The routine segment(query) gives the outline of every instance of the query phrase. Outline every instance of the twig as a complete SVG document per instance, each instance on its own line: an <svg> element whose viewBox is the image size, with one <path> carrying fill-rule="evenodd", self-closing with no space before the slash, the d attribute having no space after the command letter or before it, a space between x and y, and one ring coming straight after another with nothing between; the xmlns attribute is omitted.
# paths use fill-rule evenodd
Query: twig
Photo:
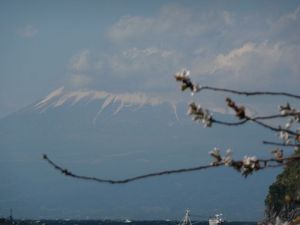
<svg viewBox="0 0 300 225"><path fill-rule="evenodd" d="M243 119L242 121L236 122L230 122L218 120L213 118L212 121L214 123L229 126L237 126L242 125L247 122L249 121L258 120L266 120L278 118L283 118L285 117L299 115L299 113L291 113L287 114L279 114L264 116L250 117L249 118L251 119Z"/></svg>
<svg viewBox="0 0 300 225"><path fill-rule="evenodd" d="M263 144L270 145L280 146L287 147L299 147L300 145L300 144L291 144L283 143L273 142L267 141L263 141Z"/></svg>
<svg viewBox="0 0 300 225"><path fill-rule="evenodd" d="M244 91L232 90L234 89L219 88L208 86L201 86L200 88L199 86L199 91L204 90L211 90L221 92L233 93L233 94L249 96L262 95L280 96L284 96L289 97L300 99L300 95L297 95L285 92L278 92L260 91L250 92Z"/></svg>
<svg viewBox="0 0 300 225"><path fill-rule="evenodd" d="M252 92L235 90L231 89L224 88L220 88L208 86L200 86L200 85L193 82L189 76L190 71L185 70L183 71L175 74L175 78L177 82L181 82L181 90L184 91L188 89L193 92L197 92L205 90L210 90L220 92L232 93L233 94L249 96L262 95L279 96L283 96L295 98L300 99L300 95L297 95L285 92L281 92L261 91L256 91Z"/></svg>
<svg viewBox="0 0 300 225"><path fill-rule="evenodd" d="M253 119L258 120L266 120L271 119L282 118L292 116L296 116L300 114L300 113L289 113L285 114L278 114L266 116L261 116L253 117Z"/></svg>
<svg viewBox="0 0 300 225"><path fill-rule="evenodd" d="M229 126L238 126L243 124L249 121L248 119L245 119L241 121L237 122L230 122L222 121L214 119L212 119L212 122L218 124Z"/></svg>
<svg viewBox="0 0 300 225"><path fill-rule="evenodd" d="M261 126L269 129L273 131L279 132L284 131L282 132L286 132L291 135L297 136L300 135L296 132L286 129L280 128L282 127L277 128L262 122L257 120L257 119L246 116L247 119L250 120L255 123Z"/></svg>
<svg viewBox="0 0 300 225"><path fill-rule="evenodd" d="M285 132L291 135L293 135L297 137L299 134L296 132L292 131L288 129L284 129L280 127L277 128L260 121L254 117L249 117L246 113L245 108L246 107L237 105L232 99L227 97L226 99L227 105L230 108L234 110L236 114L235 115L241 120L249 120L265 128L267 128L273 131L280 132ZM273 118L275 115L271 116L270 115L269 118ZM268 118L269 117L264 117L264 118Z"/></svg>
<svg viewBox="0 0 300 225"><path fill-rule="evenodd" d="M286 132L291 135L296 136L300 135L296 132L286 129L284 129L280 127L277 128L267 124L260 121L259 120L271 119L276 118L283 117L285 116L277 115L266 116L256 117L252 117L254 118L245 115L244 118L246 118L238 122L231 122L223 121L212 118L210 122L214 123L227 126L237 126L242 125L249 121L251 121L259 125L269 129L276 132L280 132L282 131Z"/></svg>

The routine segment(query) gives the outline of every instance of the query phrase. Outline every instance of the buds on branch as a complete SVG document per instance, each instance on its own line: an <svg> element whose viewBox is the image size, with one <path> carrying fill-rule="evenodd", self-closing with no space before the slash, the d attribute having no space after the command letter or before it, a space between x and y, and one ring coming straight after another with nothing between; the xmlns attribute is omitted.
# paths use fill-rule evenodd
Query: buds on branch
<svg viewBox="0 0 300 225"><path fill-rule="evenodd" d="M235 111L236 115L239 119L245 119L246 114L245 113L245 108L244 106L240 106L240 107L236 105L236 103L229 98L226 98L227 106L231 108Z"/></svg>
<svg viewBox="0 0 300 225"><path fill-rule="evenodd" d="M297 152L300 148L300 127L295 131L291 130L293 123L300 121L300 113L288 103L279 107L280 114L266 116L252 117L246 114L245 106L240 106L228 96L226 99L227 106L233 110L236 116L241 121L235 123L216 120L208 110L203 108L194 102L190 103L188 107L188 115L192 116L195 121L203 122L204 127L211 127L213 123L230 126L238 126L250 121L251 121L259 125L272 131L278 132L278 136L284 142L279 144L280 146L289 147L294 146ZM224 164L231 167L240 172L243 176L247 176L253 172L267 167L269 162L277 162L280 166L284 161L283 154L283 150L278 148L272 151L274 157L273 160L268 161L264 160L259 160L254 156L251 157L245 156L243 160L237 161L233 160L231 156L231 151L226 153L225 157L222 157L219 149L216 148L208 153L214 158L212 165L216 166ZM193 83L190 77L190 71L184 70L175 75L176 81L181 83L181 90L184 91L189 89L193 94L202 90L209 90L229 93L248 96L257 95L273 95L277 96L280 95L299 99L300 96L288 93L276 92L245 92L229 89L216 88L216 87L203 86ZM261 121L278 118L282 118L283 117L288 117L288 121L283 128L281 126L275 127ZM275 143L273 142L263 142L266 144ZM294 143L292 143L292 137L294 137Z"/></svg>
<svg viewBox="0 0 300 225"><path fill-rule="evenodd" d="M203 109L200 105L195 105L197 104L193 102L189 104L188 110L187 114L193 117L194 120L197 121L202 122L204 125L204 127L211 127L212 125L212 115L207 109Z"/></svg>

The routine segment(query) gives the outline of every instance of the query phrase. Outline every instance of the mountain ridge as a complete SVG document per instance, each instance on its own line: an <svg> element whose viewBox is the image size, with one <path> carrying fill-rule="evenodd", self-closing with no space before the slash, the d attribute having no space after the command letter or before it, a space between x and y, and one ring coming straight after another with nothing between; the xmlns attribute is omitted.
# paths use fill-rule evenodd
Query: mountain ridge
<svg viewBox="0 0 300 225"><path fill-rule="evenodd" d="M128 93L130 92L119 93L115 93L99 90L87 90L85 89L66 91L64 87L60 87L51 92L32 106L35 111L44 112L51 108L61 107L67 104L73 106L82 102L87 104L93 101L99 101L99 109L94 118L93 117L93 122L96 122L97 118L109 105L115 104L119 105L113 113L114 115L118 113L122 110L127 107L136 107L136 110L144 106L157 106L167 104L171 106L174 114L177 120L179 120L177 113L176 101L163 98L159 97L149 97L144 93L140 92Z"/></svg>

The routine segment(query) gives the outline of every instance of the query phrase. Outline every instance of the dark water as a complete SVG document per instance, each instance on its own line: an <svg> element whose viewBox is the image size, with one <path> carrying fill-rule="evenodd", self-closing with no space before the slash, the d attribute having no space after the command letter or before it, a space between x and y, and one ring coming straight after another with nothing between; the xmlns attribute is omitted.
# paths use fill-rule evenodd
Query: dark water
<svg viewBox="0 0 300 225"><path fill-rule="evenodd" d="M181 222L179 221L133 221L129 223L123 222L124 221L103 220L42 220L38 221L32 220L20 220L16 222L19 225L177 225ZM240 221L242 222L225 222L225 225L254 225L257 223L255 222L244 222ZM202 222L194 221L193 224L198 225L208 225L208 222L204 221Z"/></svg>

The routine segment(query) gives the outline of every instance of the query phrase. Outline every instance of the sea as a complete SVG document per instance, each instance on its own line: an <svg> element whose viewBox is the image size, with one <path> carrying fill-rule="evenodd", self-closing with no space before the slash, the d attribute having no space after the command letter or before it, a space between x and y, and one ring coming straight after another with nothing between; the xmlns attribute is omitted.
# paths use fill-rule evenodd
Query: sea
<svg viewBox="0 0 300 225"><path fill-rule="evenodd" d="M173 221L157 220L153 221L149 220L145 221L132 221L128 222L128 221L104 220L18 220L15 224L22 225L177 225L181 222L179 221ZM235 221L233 222L225 222L225 225L256 225L257 223L258 222ZM208 225L208 221L192 221L192 225Z"/></svg>

